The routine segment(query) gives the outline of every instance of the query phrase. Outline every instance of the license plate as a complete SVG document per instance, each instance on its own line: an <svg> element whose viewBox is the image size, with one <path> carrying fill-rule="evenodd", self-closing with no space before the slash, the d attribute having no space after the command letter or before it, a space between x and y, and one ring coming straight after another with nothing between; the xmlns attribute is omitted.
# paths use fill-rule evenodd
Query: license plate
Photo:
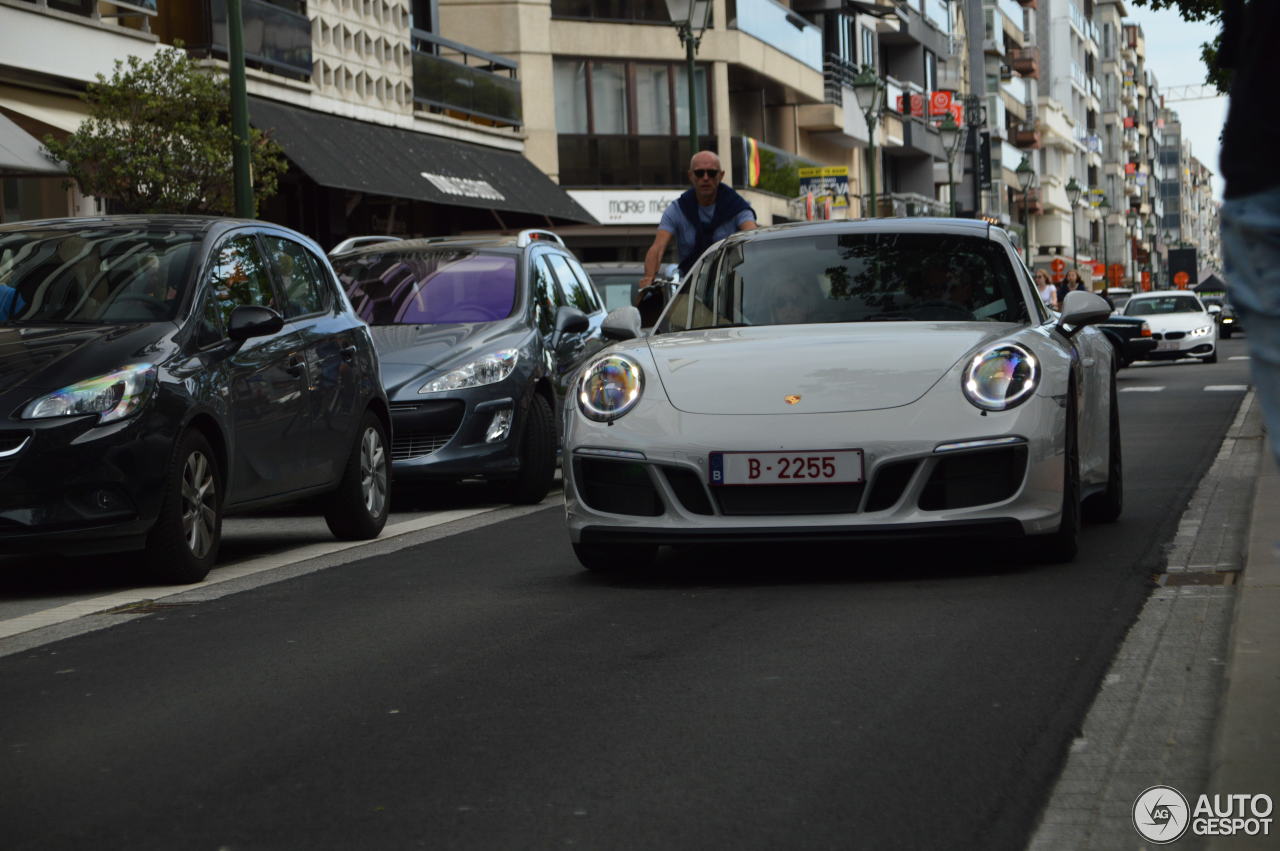
<svg viewBox="0 0 1280 851"><path fill-rule="evenodd" d="M1179 346L1179 341L1168 341L1162 340L1157 342L1156 350L1161 351L1176 350Z"/></svg>
<svg viewBox="0 0 1280 851"><path fill-rule="evenodd" d="M863 481L863 450L805 450L786 452L715 452L710 454L710 484L715 485L762 485L840 483L858 483Z"/></svg>

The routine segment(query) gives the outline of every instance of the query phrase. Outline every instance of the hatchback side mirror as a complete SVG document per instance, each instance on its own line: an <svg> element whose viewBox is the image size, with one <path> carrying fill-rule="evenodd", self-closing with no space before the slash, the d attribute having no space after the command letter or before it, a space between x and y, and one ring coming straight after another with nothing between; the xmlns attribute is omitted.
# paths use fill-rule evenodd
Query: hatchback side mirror
<svg viewBox="0 0 1280 851"><path fill-rule="evenodd" d="M239 305L232 311L228 325L228 336L232 341L241 342L250 338L271 335L281 330L284 323L282 316L271 308L253 305Z"/></svg>

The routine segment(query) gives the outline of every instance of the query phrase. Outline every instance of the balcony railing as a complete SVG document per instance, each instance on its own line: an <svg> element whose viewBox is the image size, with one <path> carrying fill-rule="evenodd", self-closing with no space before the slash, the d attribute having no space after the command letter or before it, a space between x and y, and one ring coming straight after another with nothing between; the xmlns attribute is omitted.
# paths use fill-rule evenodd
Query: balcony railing
<svg viewBox="0 0 1280 851"><path fill-rule="evenodd" d="M1009 52L1010 63L1015 71L1023 77L1038 79L1040 54L1038 47L1031 46L1011 48Z"/></svg>
<svg viewBox="0 0 1280 851"><path fill-rule="evenodd" d="M823 71L822 32L820 28L806 20L775 0L736 0L734 16L728 25L752 36L817 71Z"/></svg>
<svg viewBox="0 0 1280 851"><path fill-rule="evenodd" d="M825 98L827 103L843 105L843 88L852 88L852 83L860 71L858 66L834 54L825 54L823 66L824 74Z"/></svg>
<svg viewBox="0 0 1280 851"><path fill-rule="evenodd" d="M1041 135L1039 130L1034 124L1020 124L1013 129L1013 143L1018 147L1024 149L1032 149L1041 147Z"/></svg>
<svg viewBox="0 0 1280 851"><path fill-rule="evenodd" d="M412 32L414 96L416 102L430 108L455 112L504 126L522 126L521 83L516 77L518 66L516 62L441 37L415 28Z"/></svg>
<svg viewBox="0 0 1280 851"><path fill-rule="evenodd" d="M307 16L261 0L242 0L244 44L246 62L268 71L288 76L308 78L312 71L311 26ZM227 0L204 0L205 15L196 21L193 35L186 46L197 54L203 52L222 57L228 56Z"/></svg>

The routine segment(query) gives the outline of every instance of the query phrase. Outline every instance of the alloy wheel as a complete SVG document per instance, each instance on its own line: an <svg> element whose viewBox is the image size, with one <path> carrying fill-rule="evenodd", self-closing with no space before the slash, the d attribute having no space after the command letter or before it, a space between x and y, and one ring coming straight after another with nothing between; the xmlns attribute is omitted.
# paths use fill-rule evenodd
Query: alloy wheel
<svg viewBox="0 0 1280 851"><path fill-rule="evenodd" d="M214 540L214 530L217 519L217 500L216 481L210 460L204 453L197 451L189 454L184 468L182 482L182 524L187 545L192 555L199 559L208 555Z"/></svg>
<svg viewBox="0 0 1280 851"><path fill-rule="evenodd" d="M383 513L387 498L387 469L384 446L381 435L376 428L367 428L361 443L360 467L361 471L361 490L364 500L365 507L371 516L377 517Z"/></svg>

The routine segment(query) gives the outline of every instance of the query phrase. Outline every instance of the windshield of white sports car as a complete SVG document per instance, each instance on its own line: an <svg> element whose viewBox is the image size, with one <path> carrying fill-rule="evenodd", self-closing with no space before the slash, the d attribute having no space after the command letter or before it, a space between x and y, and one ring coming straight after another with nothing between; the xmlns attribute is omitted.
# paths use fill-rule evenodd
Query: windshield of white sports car
<svg viewBox="0 0 1280 851"><path fill-rule="evenodd" d="M1024 322L1029 316L1009 259L1000 245L984 238L943 234L846 233L798 234L781 238L746 240L731 244L716 257L705 257L677 296L658 329L658 333L725 327L889 321L969 321Z"/></svg>

